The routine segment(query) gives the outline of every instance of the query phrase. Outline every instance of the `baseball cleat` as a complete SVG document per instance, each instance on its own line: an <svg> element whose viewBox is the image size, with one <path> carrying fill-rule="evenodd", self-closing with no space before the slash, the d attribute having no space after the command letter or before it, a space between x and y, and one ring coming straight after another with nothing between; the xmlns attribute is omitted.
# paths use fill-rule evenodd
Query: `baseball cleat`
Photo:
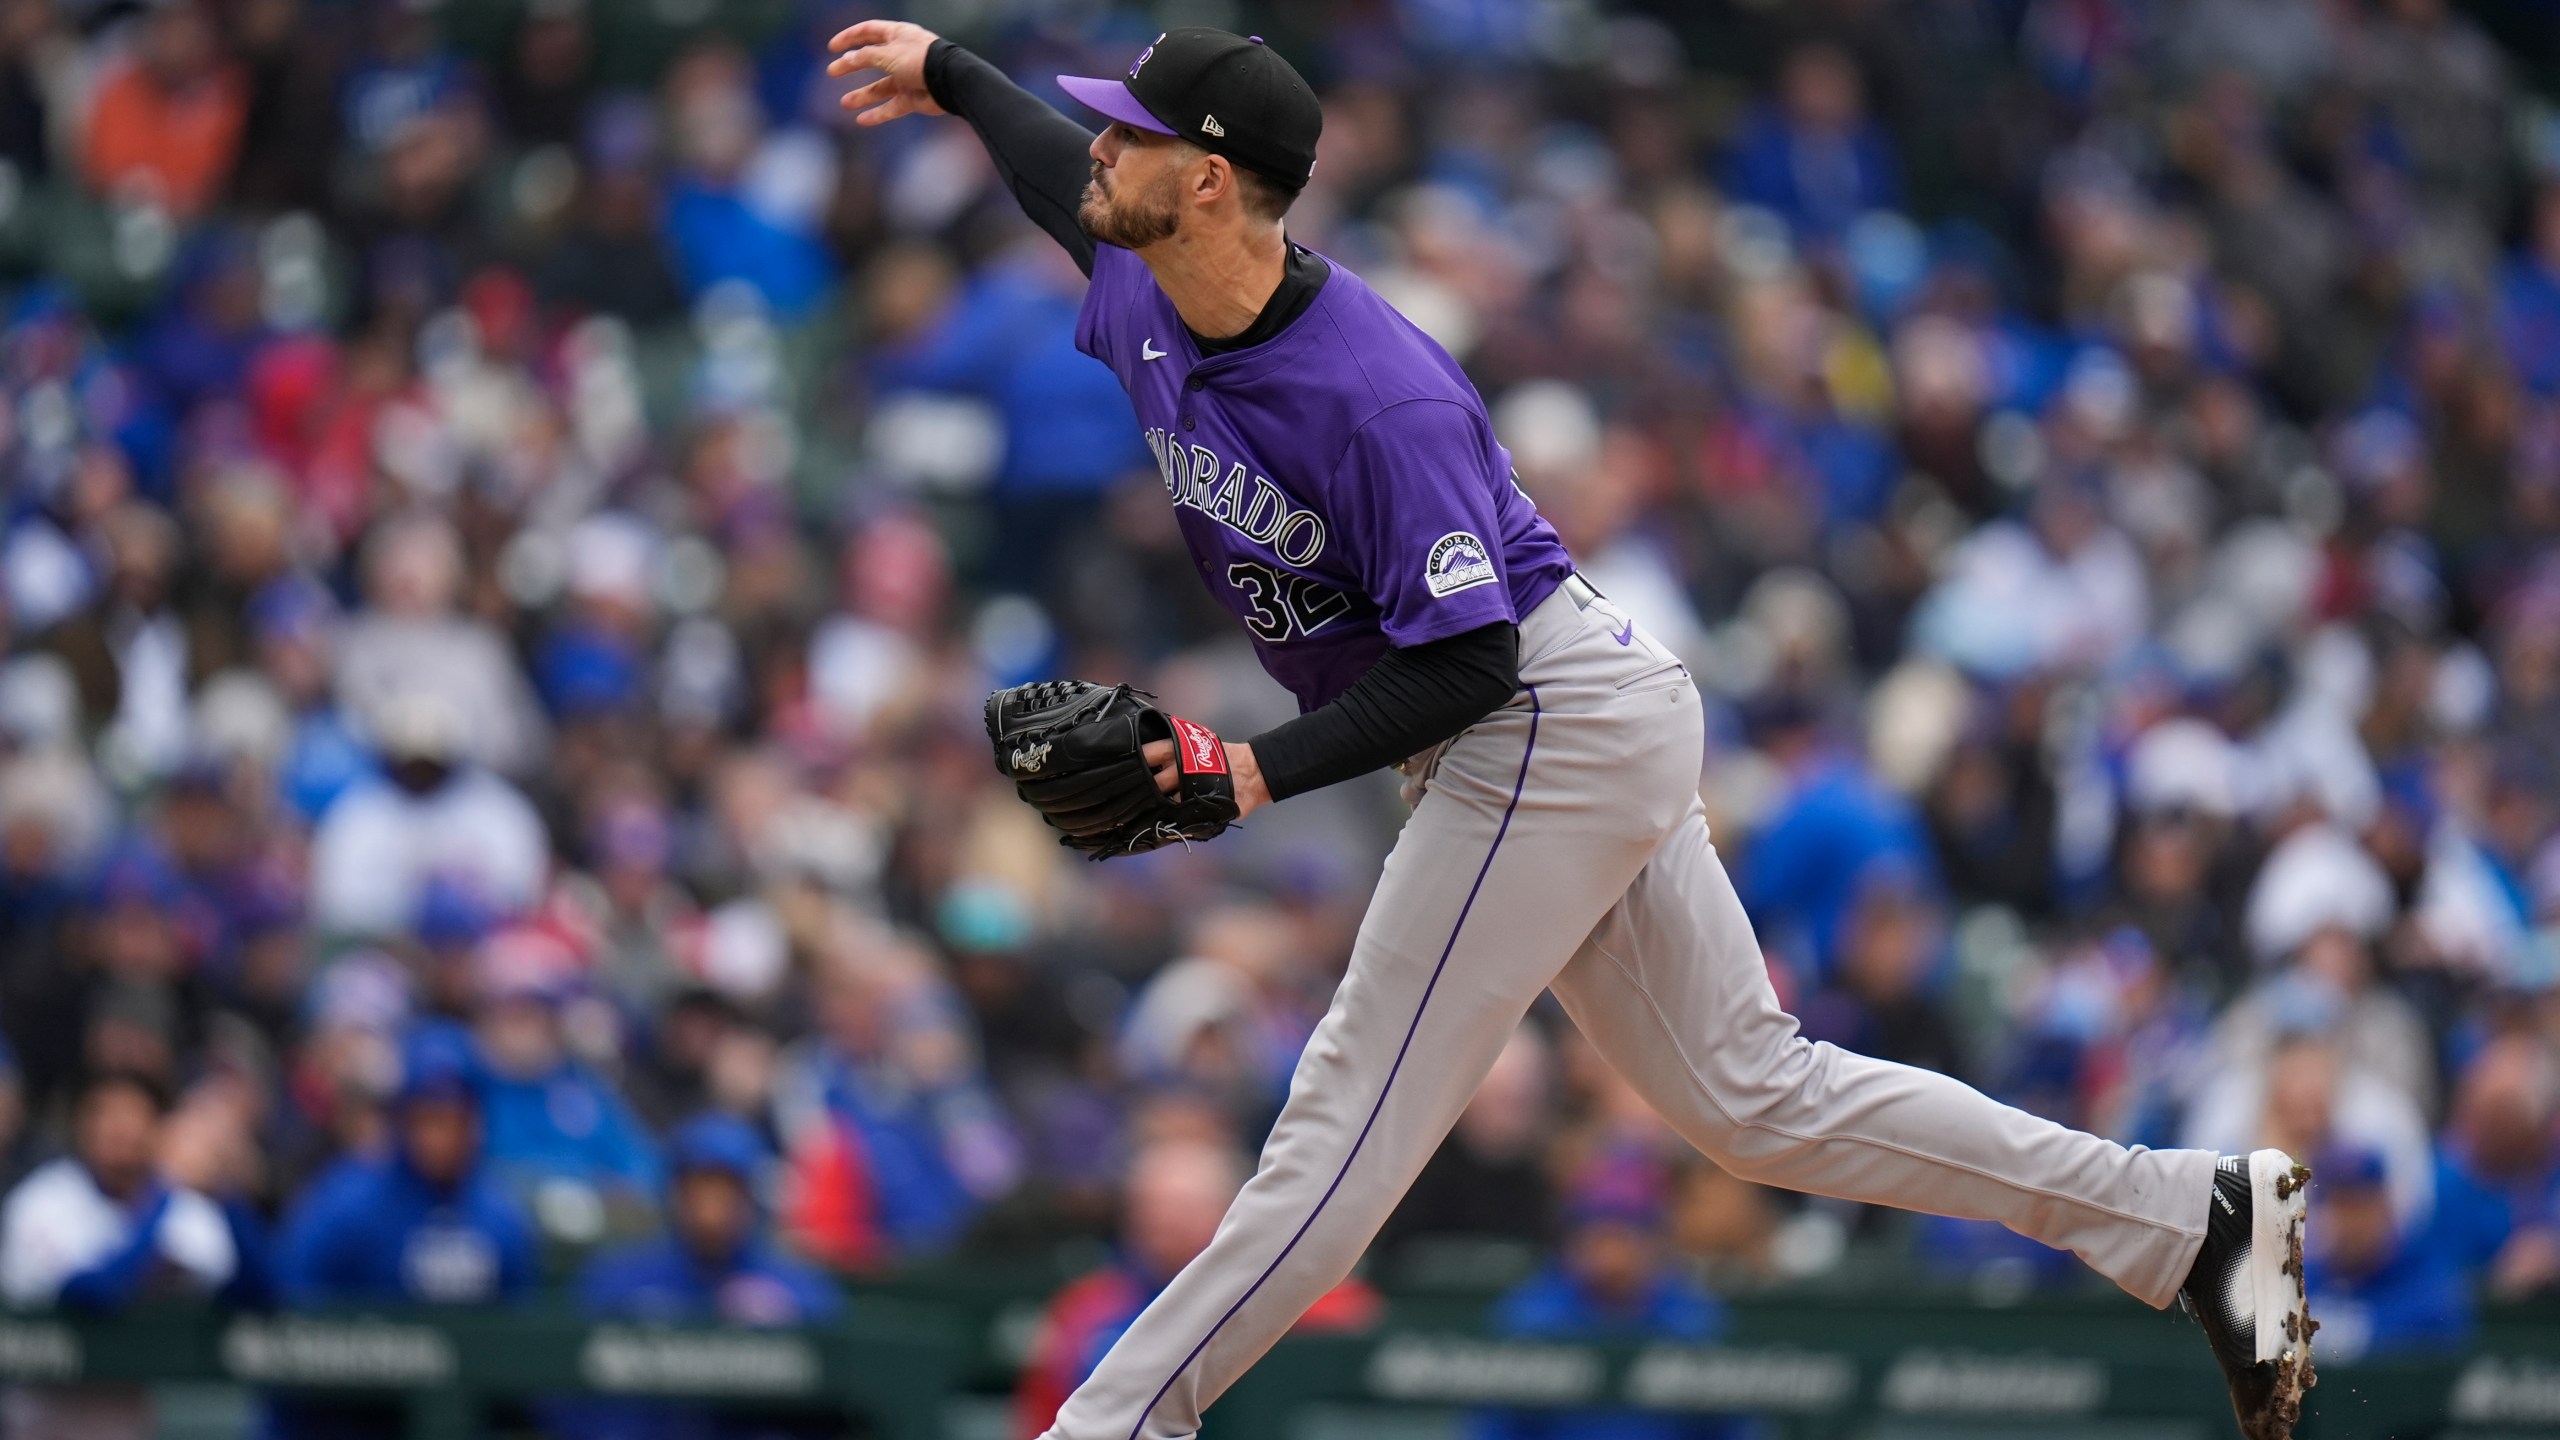
<svg viewBox="0 0 2560 1440"><path fill-rule="evenodd" d="M2184 1308L2198 1320L2226 1377L2239 1427L2246 1440L2290 1440L2300 1411L2303 1392L2315 1384L2310 1341L2318 1323L2309 1316L2304 1286L2303 1247L2309 1169L2279 1149L2262 1149L2246 1156L2224 1156L2215 1169L2206 1233L2199 1254L2179 1295Z"/></svg>

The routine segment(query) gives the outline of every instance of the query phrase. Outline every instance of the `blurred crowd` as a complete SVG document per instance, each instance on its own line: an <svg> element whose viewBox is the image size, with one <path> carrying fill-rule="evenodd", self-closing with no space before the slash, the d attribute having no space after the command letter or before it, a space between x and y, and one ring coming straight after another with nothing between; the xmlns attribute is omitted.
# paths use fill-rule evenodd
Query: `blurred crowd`
<svg viewBox="0 0 2560 1440"><path fill-rule="evenodd" d="M1128 1236L1043 1332L1024 1408L1054 1400L1205 1232L1281 1101L1400 816L1384 779L1295 799L1214 845L1092 867L1060 850L989 765L977 710L988 687L1051 674L1141 681L1230 734L1291 713L1194 580L1124 398L1072 344L1077 271L1016 214L965 124L842 125L820 50L843 5L533 0L0 0L0 1157L0 1290L11 1304L116 1306L171 1289L254 1303L483 1302L569 1285L599 1312L785 1322L827 1313L840 1275ZM1290 232L1358 271L1468 366L1531 493L1596 583L1683 652L1711 696L1706 798L1779 986L1814 1038L1944 1071L2071 1124L2146 1145L2284 1146L2319 1168L2311 1270L2329 1354L2458 1343L2479 1300L2560 1286L2560 115L2527 71L2539 11L2404 0L1824 0L1599 6L1575 0L1337 0L1182 16L1263 28L1326 96L1322 158ZM1538 1011L1330 1317L1361 1324L1383 1288L1512 1273L1496 1322L1524 1333L1714 1333L1719 1290L1820 1277L1870 1252L1989 1294L2074 1282L2069 1260L1999 1233L1766 1193L1685 1152L1561 1022ZM1027 83L1124 59L1161 26L1135 10L915 4Z"/></svg>

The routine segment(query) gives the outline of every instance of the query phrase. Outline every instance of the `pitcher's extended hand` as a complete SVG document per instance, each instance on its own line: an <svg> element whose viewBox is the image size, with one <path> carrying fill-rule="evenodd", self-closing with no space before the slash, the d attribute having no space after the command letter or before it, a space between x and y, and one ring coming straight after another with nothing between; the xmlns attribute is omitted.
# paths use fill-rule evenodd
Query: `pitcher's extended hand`
<svg viewBox="0 0 2560 1440"><path fill-rule="evenodd" d="M882 77L841 96L838 104L854 113L857 125L877 125L909 114L940 115L947 113L933 100L924 78L925 58L937 35L919 25L902 21L867 20L848 27L831 38L827 48L837 56L828 65L829 76L842 78L866 71L878 71Z"/></svg>

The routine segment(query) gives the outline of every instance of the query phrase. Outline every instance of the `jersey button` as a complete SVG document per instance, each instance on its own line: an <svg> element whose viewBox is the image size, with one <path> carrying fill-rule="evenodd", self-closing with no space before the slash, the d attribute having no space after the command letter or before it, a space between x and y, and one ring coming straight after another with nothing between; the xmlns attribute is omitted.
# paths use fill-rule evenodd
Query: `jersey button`
<svg viewBox="0 0 2560 1440"><path fill-rule="evenodd" d="M1189 378L1187 382L1187 388L1195 393L1205 388L1205 381L1195 375Z"/></svg>
<svg viewBox="0 0 2560 1440"><path fill-rule="evenodd" d="M1185 431L1192 431L1196 429L1196 418L1192 415L1187 414L1182 417L1182 426Z"/></svg>

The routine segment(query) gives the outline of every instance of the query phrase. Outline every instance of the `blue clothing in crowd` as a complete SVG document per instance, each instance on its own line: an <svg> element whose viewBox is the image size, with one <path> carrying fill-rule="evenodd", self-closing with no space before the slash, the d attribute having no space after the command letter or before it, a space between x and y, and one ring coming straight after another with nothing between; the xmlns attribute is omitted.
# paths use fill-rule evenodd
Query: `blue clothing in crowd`
<svg viewBox="0 0 2560 1440"><path fill-rule="evenodd" d="M791 1326L832 1319L840 1307L840 1296L828 1278L758 1238L726 1265L705 1264L670 1236L659 1236L601 1256L588 1270L581 1285L581 1299L588 1312L603 1317L672 1323L705 1322L747 1326Z"/></svg>
<svg viewBox="0 0 2560 1440"><path fill-rule="evenodd" d="M1076 348L1075 333L1083 286L1062 286L1036 262L992 264L967 284L952 307L918 337L880 357L876 367L884 388L914 388L974 395L1001 413L1007 447L993 482L997 495L1096 494L1130 471L1153 468L1129 399L1109 368Z"/></svg>
<svg viewBox="0 0 2560 1440"><path fill-rule="evenodd" d="M316 1181L287 1219L277 1245L277 1289L284 1302L298 1307L370 1300L455 1305L490 1303L524 1294L539 1280L535 1236L523 1213L484 1176L475 1175L450 1191L431 1184L399 1157L344 1160Z"/></svg>
<svg viewBox="0 0 2560 1440"><path fill-rule="evenodd" d="M603 1254L589 1267L580 1284L581 1306L594 1317L658 1324L710 1324L755 1328L812 1325L832 1319L842 1307L839 1293L829 1279L753 1234L726 1260L706 1260L669 1233ZM572 1440L733 1440L798 1434L800 1427L767 1415L723 1415L716 1406L652 1400L582 1399L544 1406L549 1429ZM757 1170L766 1160L760 1139L735 1118L712 1114L690 1122L669 1139L669 1162L680 1181L688 1172L726 1173L752 1198Z"/></svg>
<svg viewBox="0 0 2560 1440"><path fill-rule="evenodd" d="M963 1120L986 1105L986 1096L965 1090L937 1096L887 1084L869 1084L858 1069L832 1057L824 1064L823 1093L828 1110L858 1151L877 1204L879 1221L898 1254L934 1252L956 1239L981 1205L955 1164L947 1119Z"/></svg>
<svg viewBox="0 0 2560 1440"><path fill-rule="evenodd" d="M2519 1181L2503 1181L2484 1175L2474 1163L2453 1146L2442 1145L2437 1156L2434 1205L2423 1245L2465 1270L2481 1270L2490 1265L2512 1237L2521 1218L2560 1213L2560 1165Z"/></svg>
<svg viewBox="0 0 2560 1440"><path fill-rule="evenodd" d="M1781 216L1799 238L1812 241L1836 240L1864 212L1900 209L1901 183L1891 146L1879 128L1866 123L1847 135L1825 135L1792 122L1777 106L1765 105L1754 112L1736 142L1725 169L1726 189L1735 202L1761 206Z"/></svg>
<svg viewBox="0 0 2560 1440"><path fill-rule="evenodd" d="M483 1176L475 1175L451 1190L432 1185L398 1157L344 1160L316 1180L286 1220L277 1245L275 1269L277 1298L294 1309L366 1303L476 1305L519 1297L534 1289L539 1277L535 1235L524 1215ZM267 1432L275 1440L371 1440L398 1425L397 1414L378 1401L280 1395L269 1403Z"/></svg>
<svg viewBox="0 0 2560 1440"><path fill-rule="evenodd" d="M2534 395L2560 395L2560 269L2527 256L2511 262L2501 279L2499 328L2508 357L2518 370L2518 377Z"/></svg>
<svg viewBox="0 0 2560 1440"><path fill-rule="evenodd" d="M526 1080L490 1074L481 1083L485 1162L491 1170L512 1185L556 1177L580 1180L598 1187L627 1186L654 1197L662 1187L662 1172L654 1145L645 1127L621 1095L601 1077L575 1062L565 1062L546 1076Z"/></svg>
<svg viewBox="0 0 2560 1440"><path fill-rule="evenodd" d="M667 243L688 294L697 296L723 280L744 280L781 319L798 319L814 309L833 281L833 265L821 239L785 228L760 215L741 195L686 178L669 183L662 217Z"/></svg>
<svg viewBox="0 0 2560 1440"><path fill-rule="evenodd" d="M2305 1276L2311 1310L2321 1323L2319 1343L2324 1352L2340 1360L2458 1349L2469 1339L2475 1324L2475 1301L2468 1283L2450 1256L2430 1245L2404 1241L2390 1259L2369 1273L2353 1276L2340 1274L2333 1265L2316 1256L2306 1260Z"/></svg>
<svg viewBox="0 0 2560 1440"><path fill-rule="evenodd" d="M1723 1306L1691 1280L1674 1274L1658 1275L1630 1305L1611 1305L1592 1293L1561 1263L1537 1274L1497 1302L1492 1319L1493 1330L1509 1337L1567 1339L1642 1338L1692 1342L1712 1341L1726 1326ZM1512 1410L1483 1412L1475 1418L1474 1440L1728 1440L1745 1433L1745 1422L1729 1417L1597 1409L1548 1411Z"/></svg>
<svg viewBox="0 0 2560 1440"><path fill-rule="evenodd" d="M713 1323L732 1326L773 1327L821 1323L841 1309L837 1290L822 1276L758 1239L726 1266L705 1265L671 1237L661 1236L602 1256L590 1267L581 1284L582 1308L596 1317L658 1324ZM773 1415L723 1413L715 1406L658 1399L582 1399L543 1406L546 1428L567 1440L756 1440L769 1436L797 1436L805 1428Z"/></svg>
<svg viewBox="0 0 2560 1440"><path fill-rule="evenodd" d="M1841 932L1863 884L1881 863L1933 882L1936 871L1928 839L1910 805L1855 763L1829 762L1803 780L1753 843L1737 880L1739 893L1763 942L1812 965L1815 980L1829 977Z"/></svg>

